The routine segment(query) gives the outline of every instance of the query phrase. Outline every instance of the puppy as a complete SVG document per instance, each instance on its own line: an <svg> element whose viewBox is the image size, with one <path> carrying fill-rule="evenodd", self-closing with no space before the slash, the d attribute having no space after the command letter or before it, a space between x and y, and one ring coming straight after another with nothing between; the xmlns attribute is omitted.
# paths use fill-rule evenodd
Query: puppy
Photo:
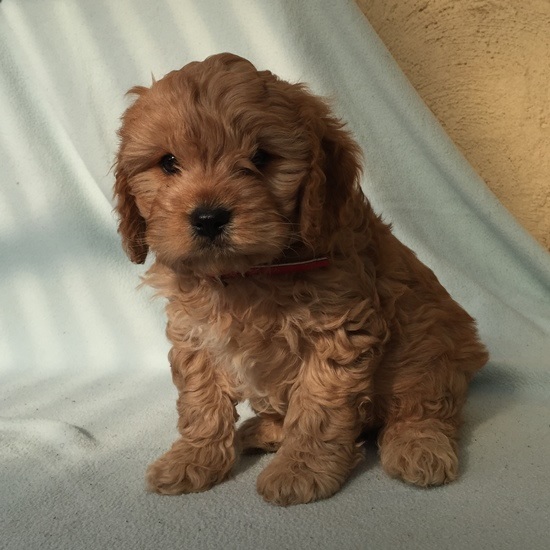
<svg viewBox="0 0 550 550"><path fill-rule="evenodd" d="M329 497L339 490L361 458L360 437L365 430L377 429L381 463L389 475L422 487L454 481L458 473L457 442L461 413L470 379L488 360L471 317L448 295L437 279L375 214L360 188L360 150L340 120L334 117L325 101L312 95L303 84L291 84L235 55L224 53L191 63L147 87L129 90L138 97L123 115L115 174L115 193L124 248L132 261L143 264L150 248L156 258L144 279L167 299L167 334L172 344L169 356L174 382L178 390L179 437L170 450L147 469L149 489L166 495L203 491L228 478L239 452L254 449L277 452L257 481L257 489L266 501L282 505L305 503ZM248 399L256 415L236 430L236 403Z"/></svg>

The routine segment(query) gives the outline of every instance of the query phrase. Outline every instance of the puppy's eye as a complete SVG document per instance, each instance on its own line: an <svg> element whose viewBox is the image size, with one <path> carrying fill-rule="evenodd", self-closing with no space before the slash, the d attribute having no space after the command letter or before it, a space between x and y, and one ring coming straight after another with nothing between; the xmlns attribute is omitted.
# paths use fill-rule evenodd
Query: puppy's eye
<svg viewBox="0 0 550 550"><path fill-rule="evenodd" d="M161 159L159 163L160 167L166 174L171 175L175 174L179 172L179 167L177 159L171 154L165 154Z"/></svg>
<svg viewBox="0 0 550 550"><path fill-rule="evenodd" d="M257 149L256 151L250 160L255 167L260 170L265 167L270 159L269 153L262 149Z"/></svg>

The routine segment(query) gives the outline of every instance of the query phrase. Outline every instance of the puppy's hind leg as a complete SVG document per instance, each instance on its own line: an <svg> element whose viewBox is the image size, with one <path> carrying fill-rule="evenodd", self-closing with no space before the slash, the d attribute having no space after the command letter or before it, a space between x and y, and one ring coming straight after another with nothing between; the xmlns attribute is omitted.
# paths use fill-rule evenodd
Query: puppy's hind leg
<svg viewBox="0 0 550 550"><path fill-rule="evenodd" d="M423 419L425 420L396 422L387 425L380 435L379 441L381 462L385 471L392 477L400 478L408 483L424 487L444 484L455 480L458 476L457 435L457 429L450 424L433 419Z"/></svg>
<svg viewBox="0 0 550 550"><path fill-rule="evenodd" d="M384 427L380 433L378 441L382 466L391 477L399 478L409 483L423 487L439 485L454 481L458 475L458 440L461 421L461 410L465 400L469 376L465 373L449 369L449 365L439 364L419 382L411 383L409 387L401 382L398 390L391 396L386 396L388 407Z"/></svg>

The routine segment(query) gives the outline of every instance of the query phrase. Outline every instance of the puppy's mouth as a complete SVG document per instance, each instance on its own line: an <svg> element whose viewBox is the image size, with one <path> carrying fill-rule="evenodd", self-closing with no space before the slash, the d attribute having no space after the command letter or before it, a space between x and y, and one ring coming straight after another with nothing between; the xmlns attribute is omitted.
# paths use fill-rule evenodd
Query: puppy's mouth
<svg viewBox="0 0 550 550"><path fill-rule="evenodd" d="M214 239L207 241L199 241L194 251L189 255L181 259L180 268L187 272L191 271L195 275L201 278L218 279L226 282L232 279L265 275L277 275L314 270L329 265L329 259L325 256L314 257L309 250L298 240L292 240L285 246L271 242L247 243L246 247L240 248L232 242L230 236L221 234Z"/></svg>
<svg viewBox="0 0 550 550"><path fill-rule="evenodd" d="M217 205L200 206L184 216L183 225L181 214L177 223L165 223L173 218L160 218L149 224L149 245L161 262L182 274L191 274L201 277L219 277L227 273L244 273L254 267L285 260L285 251L295 239L293 226L273 211L262 212L240 211L218 203Z"/></svg>
<svg viewBox="0 0 550 550"><path fill-rule="evenodd" d="M206 244L201 244L193 254L181 258L178 267L184 270L193 272L196 276L213 278L222 277L229 273L243 274L257 266L273 263L276 259L276 255L272 253L259 252L255 253L244 253L237 250L230 245L222 244L222 238L219 242L214 242Z"/></svg>
<svg viewBox="0 0 550 550"><path fill-rule="evenodd" d="M285 230L280 230L284 226L278 216L271 214L251 216L250 212L237 213L235 209L225 205L201 206L190 213L188 220L192 236L191 245L185 258L182 259L182 265L193 271L197 275L219 276L229 272L245 272L255 266L273 262L285 247L289 236Z"/></svg>
<svg viewBox="0 0 550 550"><path fill-rule="evenodd" d="M211 238L194 237L192 249L179 258L178 267L186 271L190 271L200 277L220 277L228 273L244 273L256 266L270 264L276 261L281 254L282 247L273 243L269 244L260 240L254 243L237 244L232 237L230 227Z"/></svg>

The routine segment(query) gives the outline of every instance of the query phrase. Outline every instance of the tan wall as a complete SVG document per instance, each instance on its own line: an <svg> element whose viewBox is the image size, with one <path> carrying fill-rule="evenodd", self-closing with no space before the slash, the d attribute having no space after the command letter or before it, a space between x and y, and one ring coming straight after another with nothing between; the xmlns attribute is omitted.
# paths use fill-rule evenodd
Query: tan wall
<svg viewBox="0 0 550 550"><path fill-rule="evenodd" d="M550 0L357 0L358 4L419 93L476 170L511 213L550 251Z"/></svg>

